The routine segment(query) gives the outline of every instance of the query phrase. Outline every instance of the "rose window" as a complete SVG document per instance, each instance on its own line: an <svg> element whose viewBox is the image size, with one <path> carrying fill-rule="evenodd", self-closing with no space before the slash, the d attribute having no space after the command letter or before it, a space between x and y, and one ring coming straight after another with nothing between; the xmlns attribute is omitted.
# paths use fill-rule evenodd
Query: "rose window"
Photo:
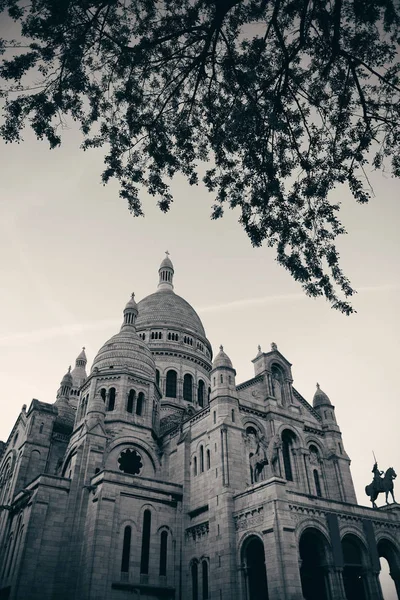
<svg viewBox="0 0 400 600"><path fill-rule="evenodd" d="M118 457L119 469L123 472L129 474L136 475L141 472L143 466L142 459L140 455L136 450L132 449L126 449L121 453L119 459Z"/></svg>

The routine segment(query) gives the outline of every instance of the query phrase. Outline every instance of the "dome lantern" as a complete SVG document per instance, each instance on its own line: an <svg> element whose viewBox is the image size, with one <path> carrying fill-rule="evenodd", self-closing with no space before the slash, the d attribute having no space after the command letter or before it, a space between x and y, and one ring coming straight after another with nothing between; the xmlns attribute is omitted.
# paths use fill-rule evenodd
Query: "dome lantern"
<svg viewBox="0 0 400 600"><path fill-rule="evenodd" d="M173 280L174 270L173 265L169 257L169 252L167 251L165 252L166 256L161 263L159 270L159 276L158 291L164 290L168 290L173 291L174 287L173 284Z"/></svg>
<svg viewBox="0 0 400 600"><path fill-rule="evenodd" d="M61 381L59 390L58 395L58 397L63 397L68 399L73 385L73 380L71 374L71 366L69 366L68 371L64 376Z"/></svg>
<svg viewBox="0 0 400 600"><path fill-rule="evenodd" d="M135 294L131 293L131 298L126 305L123 313L124 315L124 320L121 329L126 326L130 326L135 328L136 323L136 319L138 315L138 309L136 301L134 300Z"/></svg>

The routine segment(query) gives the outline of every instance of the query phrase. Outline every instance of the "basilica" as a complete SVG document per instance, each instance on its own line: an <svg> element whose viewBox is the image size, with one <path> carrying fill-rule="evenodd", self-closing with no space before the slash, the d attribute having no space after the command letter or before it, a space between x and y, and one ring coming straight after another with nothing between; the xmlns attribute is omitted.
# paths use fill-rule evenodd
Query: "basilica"
<svg viewBox="0 0 400 600"><path fill-rule="evenodd" d="M7 440L0 443L0 600L128 600L132 598L188 600L383 600L379 577L382 556L388 561L397 596L400 600L400 505L393 503L377 509L357 505L349 459L331 398L318 386L311 403L293 386L291 364L274 343L251 358L255 375L249 380L237 383L235 368L223 346L214 354L202 322L192 306L174 291L174 266L167 254L159 269L159 282L155 292L137 302L132 294L123 311L121 329L100 348L89 371L84 348L63 378L53 404L34 399L23 407Z"/></svg>

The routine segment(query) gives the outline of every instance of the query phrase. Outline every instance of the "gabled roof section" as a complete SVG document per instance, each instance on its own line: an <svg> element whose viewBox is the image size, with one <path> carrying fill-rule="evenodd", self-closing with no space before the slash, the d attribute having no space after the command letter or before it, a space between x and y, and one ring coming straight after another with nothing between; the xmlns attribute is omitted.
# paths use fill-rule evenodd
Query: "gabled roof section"
<svg viewBox="0 0 400 600"><path fill-rule="evenodd" d="M292 388L294 397L299 401L301 405L307 409L313 416L317 421L322 422L322 420L320 416L317 412L308 401L306 401L298 391L294 388Z"/></svg>
<svg viewBox="0 0 400 600"><path fill-rule="evenodd" d="M268 352L263 352L250 362L254 362L261 356L265 356L267 357L272 356L276 356L280 358L287 366L291 367L293 365L286 358L278 349L275 349Z"/></svg>
<svg viewBox="0 0 400 600"><path fill-rule="evenodd" d="M237 391L248 388L257 383L262 382L264 378L263 375L257 375L257 376L240 384L236 386Z"/></svg>

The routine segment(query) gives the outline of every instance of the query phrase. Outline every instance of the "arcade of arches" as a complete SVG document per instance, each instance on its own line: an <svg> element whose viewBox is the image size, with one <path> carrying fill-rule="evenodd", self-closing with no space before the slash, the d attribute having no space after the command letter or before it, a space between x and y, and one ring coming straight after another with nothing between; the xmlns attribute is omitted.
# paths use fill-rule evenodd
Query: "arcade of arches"
<svg viewBox="0 0 400 600"><path fill-rule="evenodd" d="M302 532L299 542L299 567L302 593L304 600L333 600L337 598L349 600L375 600L382 597L386 600L400 599L400 581L399 556L391 542L384 540L378 543L377 548L379 556L387 561L393 583L385 589L389 589L388 595L382 594L376 573L373 569L363 544L357 536L348 534L343 537L340 544L341 565L336 567L331 545L325 535L315 528L311 527ZM245 600L271 600L268 590L268 565L266 561L263 539L255 535L250 535L243 544L241 554L242 581Z"/></svg>

